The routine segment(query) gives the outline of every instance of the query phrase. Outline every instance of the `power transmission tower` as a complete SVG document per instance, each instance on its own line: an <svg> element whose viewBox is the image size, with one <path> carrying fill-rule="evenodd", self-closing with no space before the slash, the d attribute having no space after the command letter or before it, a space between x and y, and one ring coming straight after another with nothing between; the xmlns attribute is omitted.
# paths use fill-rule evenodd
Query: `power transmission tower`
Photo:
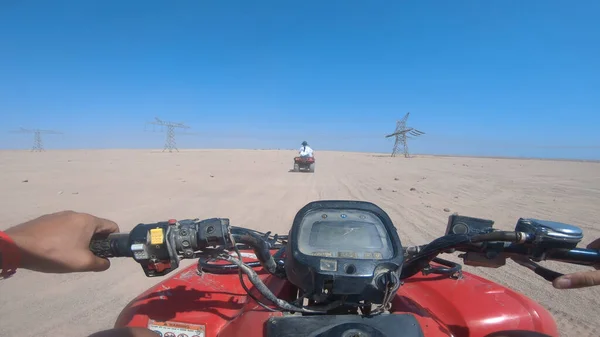
<svg viewBox="0 0 600 337"><path fill-rule="evenodd" d="M410 113L407 113L401 120L397 121L396 128L395 132L386 136L386 138L395 137L395 142L393 150L391 156L394 157L397 155L400 144L403 148L404 157L409 158L409 152L407 140L424 134L424 132L405 126Z"/></svg>
<svg viewBox="0 0 600 337"><path fill-rule="evenodd" d="M182 123L167 122L155 117L155 121L147 123L148 124L162 126L160 127L166 126L167 128L165 145L163 151L164 153L167 149L170 152L174 151L180 152L176 146L175 135L175 128L189 129L190 127Z"/></svg>
<svg viewBox="0 0 600 337"><path fill-rule="evenodd" d="M51 130L33 129L29 129L19 128L21 129L17 131L13 131L13 133L33 133L34 135L34 140L33 145L31 151L34 152L41 152L45 151L43 144L42 135L43 134L63 134L60 132L55 131Z"/></svg>

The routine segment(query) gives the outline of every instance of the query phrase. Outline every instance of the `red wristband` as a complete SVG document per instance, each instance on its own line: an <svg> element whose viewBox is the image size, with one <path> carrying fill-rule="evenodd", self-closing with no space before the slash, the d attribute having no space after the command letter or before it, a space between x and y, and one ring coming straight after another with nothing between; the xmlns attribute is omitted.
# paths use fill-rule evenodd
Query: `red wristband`
<svg viewBox="0 0 600 337"><path fill-rule="evenodd" d="M19 249L12 239L4 232L0 231L0 242L1 264L0 266L1 270L0 274L0 278L7 278L11 276L16 273L16 271L19 266L21 257L21 253Z"/></svg>

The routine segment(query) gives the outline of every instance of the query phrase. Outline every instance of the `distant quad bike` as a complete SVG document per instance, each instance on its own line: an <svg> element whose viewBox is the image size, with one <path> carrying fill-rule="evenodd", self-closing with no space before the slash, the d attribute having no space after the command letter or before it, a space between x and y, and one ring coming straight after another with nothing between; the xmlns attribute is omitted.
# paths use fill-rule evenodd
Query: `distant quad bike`
<svg viewBox="0 0 600 337"><path fill-rule="evenodd" d="M298 172L303 170L305 171L314 172L315 168L315 158L313 157L304 157L300 156L294 158L294 167L293 171Z"/></svg>

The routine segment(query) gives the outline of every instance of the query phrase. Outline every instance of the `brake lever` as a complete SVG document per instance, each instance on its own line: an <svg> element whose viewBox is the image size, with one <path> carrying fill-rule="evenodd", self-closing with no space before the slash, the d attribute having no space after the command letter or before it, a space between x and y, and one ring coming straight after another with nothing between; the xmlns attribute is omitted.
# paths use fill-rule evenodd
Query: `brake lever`
<svg viewBox="0 0 600 337"><path fill-rule="evenodd" d="M278 234L275 234L273 238L272 239L270 238L271 232L272 231L267 231L262 237L262 238L269 246L269 248L272 248L277 241L278 239Z"/></svg>
<svg viewBox="0 0 600 337"><path fill-rule="evenodd" d="M527 268L531 270L538 275L542 277L548 281L553 282L557 278L563 276L563 274L543 267L527 258L520 256L513 256L510 258L518 264Z"/></svg>

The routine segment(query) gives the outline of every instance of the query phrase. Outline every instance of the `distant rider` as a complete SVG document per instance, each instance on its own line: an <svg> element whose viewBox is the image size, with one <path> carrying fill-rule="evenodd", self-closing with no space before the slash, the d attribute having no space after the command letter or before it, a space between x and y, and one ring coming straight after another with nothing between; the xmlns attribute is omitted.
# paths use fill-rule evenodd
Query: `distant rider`
<svg viewBox="0 0 600 337"><path fill-rule="evenodd" d="M306 141L303 141L302 143L302 147L300 148L299 153L300 157L313 157L313 153L314 153L313 149L310 147Z"/></svg>

